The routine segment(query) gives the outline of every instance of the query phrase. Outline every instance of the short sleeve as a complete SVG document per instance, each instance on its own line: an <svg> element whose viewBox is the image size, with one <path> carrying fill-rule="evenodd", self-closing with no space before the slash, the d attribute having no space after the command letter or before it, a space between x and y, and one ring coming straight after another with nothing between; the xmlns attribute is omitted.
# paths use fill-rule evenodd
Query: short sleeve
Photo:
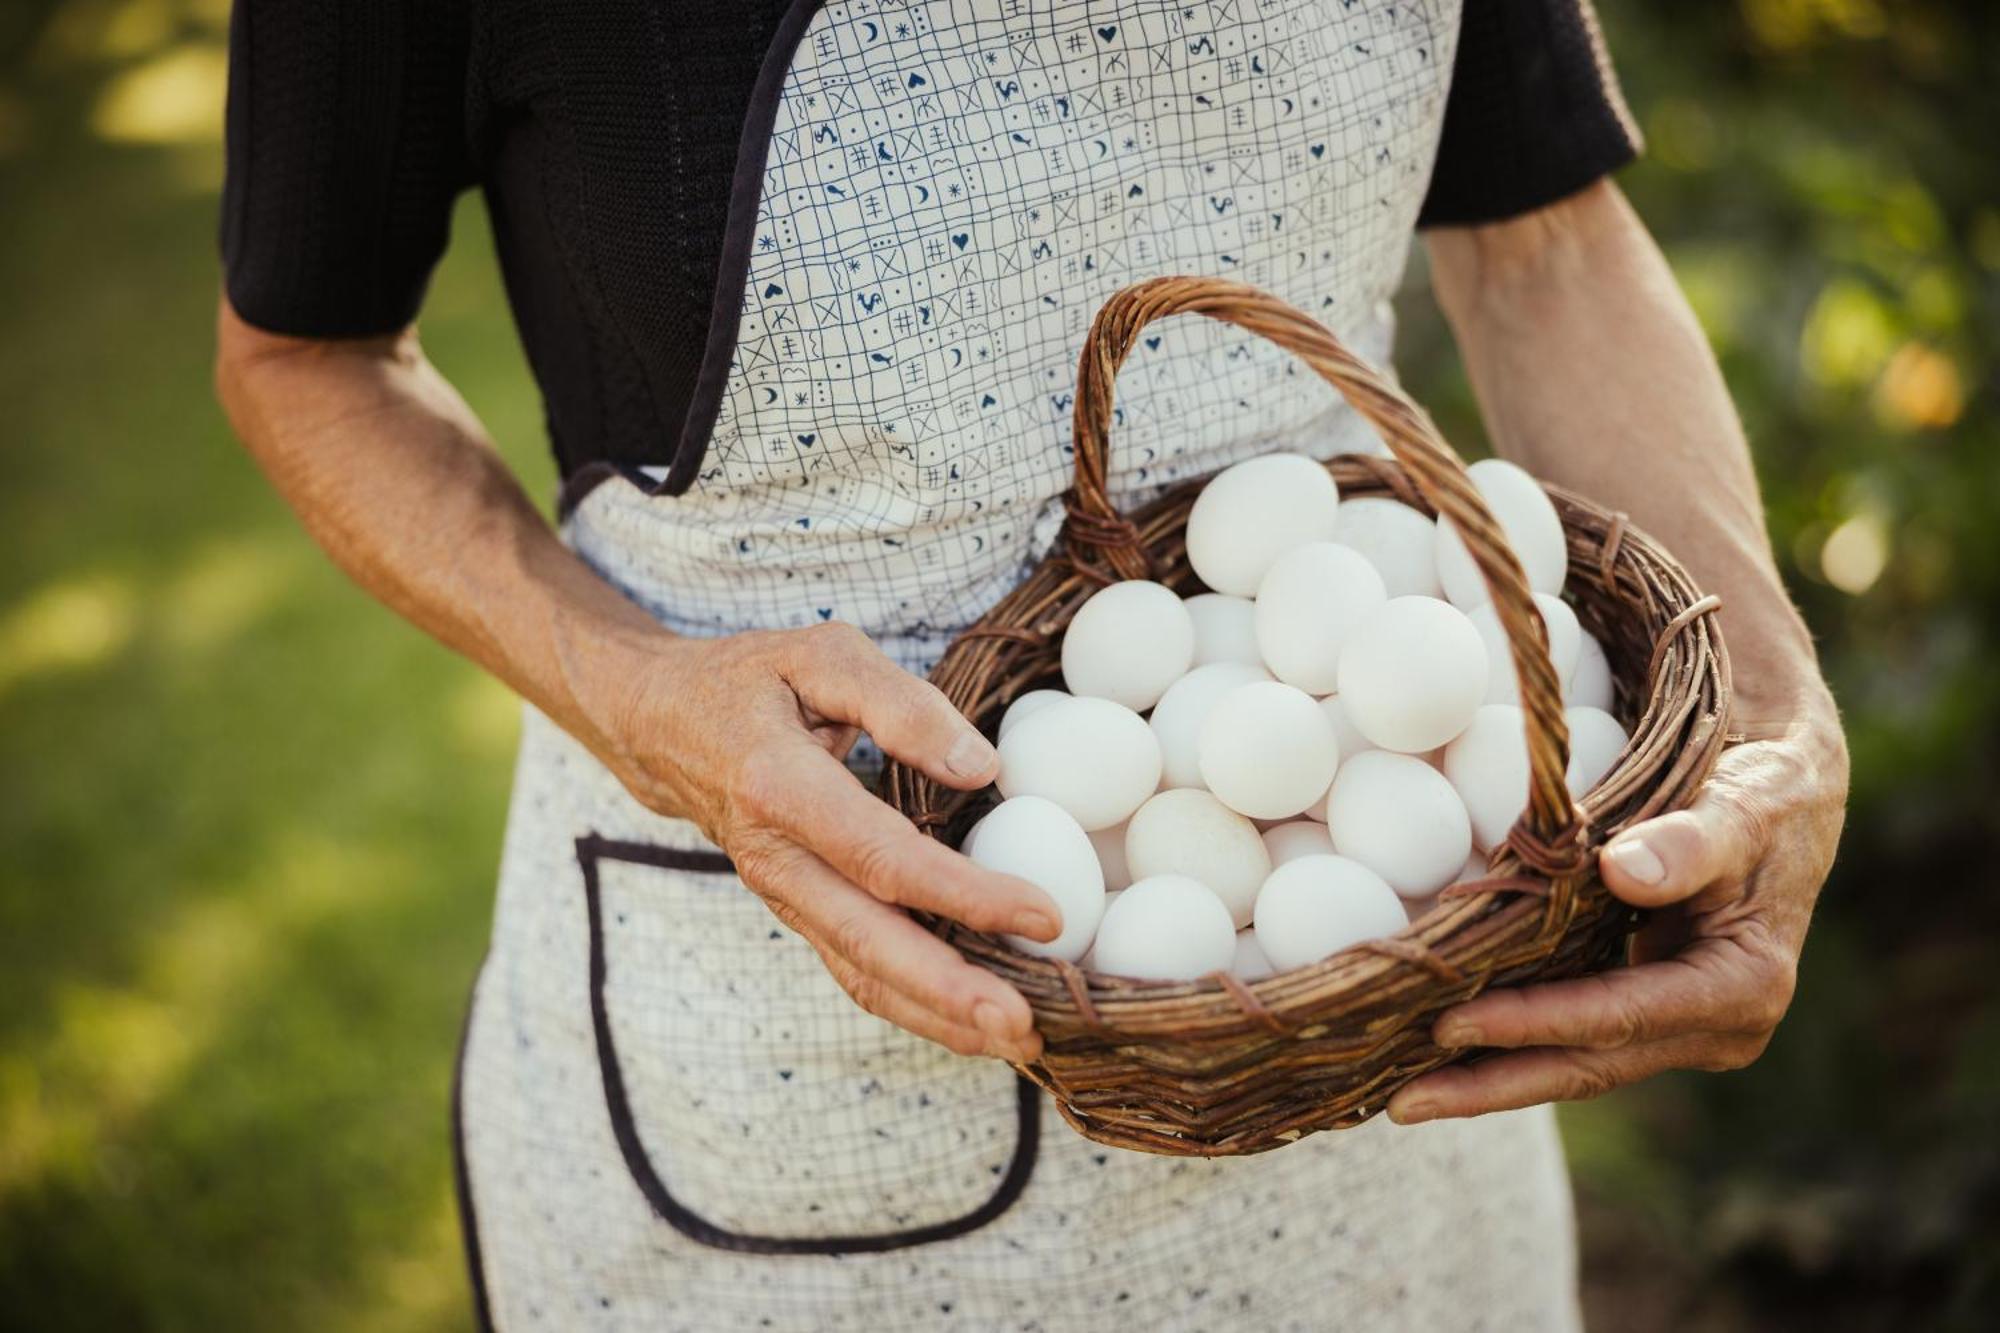
<svg viewBox="0 0 2000 1333"><path fill-rule="evenodd" d="M466 98L469 39L464 0L237 0L231 20L226 169L220 230L224 280L231 303L244 320L269 331L307 337L352 337L390 332L411 322L446 242L455 195L469 182Z"/></svg>
<svg viewBox="0 0 2000 1333"><path fill-rule="evenodd" d="M1419 226L1477 224L1518 216L1571 195L1636 158L1643 142L1619 89L1590 0L1465 0L1454 69L1433 177L1419 217Z"/></svg>

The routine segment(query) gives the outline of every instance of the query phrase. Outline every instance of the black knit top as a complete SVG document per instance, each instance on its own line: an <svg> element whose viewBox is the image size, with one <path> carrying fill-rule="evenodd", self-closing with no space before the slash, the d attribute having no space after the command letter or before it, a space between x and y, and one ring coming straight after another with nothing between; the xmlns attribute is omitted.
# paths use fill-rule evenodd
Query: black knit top
<svg viewBox="0 0 2000 1333"><path fill-rule="evenodd" d="M455 195L475 184L485 192L515 319L544 396L550 435L565 479L615 466L669 468L664 491L684 491L698 471L721 390L710 345L732 341L769 132L791 53L819 5L813 0L238 0L233 21L222 249L228 297L244 320L277 333L326 338L382 334L410 323L445 244ZM1454 75L1423 225L1478 223L1520 214L1570 194L1630 160L1639 148L1587 0L1466 0Z"/></svg>

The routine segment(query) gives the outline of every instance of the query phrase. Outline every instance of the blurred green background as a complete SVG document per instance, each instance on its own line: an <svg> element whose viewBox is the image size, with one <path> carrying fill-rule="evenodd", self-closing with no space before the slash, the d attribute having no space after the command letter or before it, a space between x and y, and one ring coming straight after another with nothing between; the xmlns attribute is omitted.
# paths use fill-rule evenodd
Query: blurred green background
<svg viewBox="0 0 2000 1333"><path fill-rule="evenodd" d="M0 1320L5 1329L458 1329L470 1324L447 1173L446 1099L459 1011L485 937L516 715L507 694L368 603L317 556L229 438L208 390L226 0L13 0L0 10ZM2000 6L1915 0L1600 0L1611 44L1651 149L1623 181L1667 248L1722 358L1754 439L1782 564L1819 637L1854 743L1855 789L1848 836L1807 955L1799 1002L1764 1062L1739 1076L1673 1077L1564 1113L1583 1217L1588 1308L1601 1329L1994 1327L2000 1316L2000 565L2000 165ZM477 202L467 201L423 320L427 344L540 496L554 483ZM1464 380L1417 276L1405 301L1404 375L1461 443L1480 437Z"/></svg>

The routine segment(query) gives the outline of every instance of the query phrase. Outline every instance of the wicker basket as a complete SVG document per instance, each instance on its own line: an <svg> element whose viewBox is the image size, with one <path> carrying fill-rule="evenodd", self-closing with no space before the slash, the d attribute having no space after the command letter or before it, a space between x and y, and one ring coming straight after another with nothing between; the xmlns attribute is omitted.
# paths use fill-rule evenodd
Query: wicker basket
<svg viewBox="0 0 2000 1333"><path fill-rule="evenodd" d="M1569 540L1569 591L1583 624L1604 642L1631 741L1614 767L1578 805L1565 789L1567 737L1559 689L1521 568L1456 456L1425 413L1307 316L1253 287L1215 280L1169 276L1115 294L1096 316L1080 359L1075 412L1075 477L1062 541L1023 583L950 646L931 678L966 715L989 730L1018 693L1059 682L1060 634L1079 605L1108 581L1152 577L1185 594L1202 589L1184 553L1185 520L1201 483L1186 483L1125 517L1106 498L1113 377L1144 326L1172 314L1197 313L1265 337L1300 358L1375 426L1395 457L1340 456L1327 464L1344 498L1386 494L1453 521L1486 580L1511 643L1526 719L1531 774L1529 806L1479 884L1457 886L1403 933L1252 984L1219 974L1188 984L1119 979L1019 953L998 940L943 920L926 923L969 957L1025 994L1045 1044L1041 1058L1021 1071L1047 1091L1076 1130L1101 1143L1170 1155L1221 1156L1263 1152L1318 1130L1352 1126L1379 1112L1395 1088L1464 1054L1434 1046L1429 1030L1438 1011L1495 986L1577 975L1619 964L1633 917L1595 878L1595 851L1621 827L1689 803L1725 742L1729 676L1712 597L1703 597L1677 562L1618 515L1550 487ZM995 798L992 792L958 793L893 763L885 774L885 797L921 827L953 844Z"/></svg>

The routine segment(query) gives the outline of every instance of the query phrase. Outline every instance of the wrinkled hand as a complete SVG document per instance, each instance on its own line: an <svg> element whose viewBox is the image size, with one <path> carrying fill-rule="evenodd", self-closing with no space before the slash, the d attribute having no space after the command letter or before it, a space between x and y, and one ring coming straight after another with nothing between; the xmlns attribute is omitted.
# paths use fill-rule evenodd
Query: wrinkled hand
<svg viewBox="0 0 2000 1333"><path fill-rule="evenodd" d="M1040 1048L1026 1001L1014 988L967 961L900 910L915 907L984 930L1052 940L1060 931L1060 912L1046 894L1023 880L990 872L918 832L908 820L866 790L840 762L864 729L890 755L957 789L974 789L991 781L999 765L995 750L932 685L900 669L854 626L831 623L804 630L744 633L716 640L656 638L591 675L618 684L603 732L612 738L607 762L640 801L655 811L692 820L731 856L740 877L785 924L808 940L841 986L866 1010L961 1054L1031 1060Z"/></svg>
<svg viewBox="0 0 2000 1333"><path fill-rule="evenodd" d="M1797 963L1814 901L1830 868L1843 818L1847 784L1847 756L1830 700L1815 700L1802 717L1778 726L1743 725L1751 739L1725 752L1692 807L1636 825L1615 837L1600 853L1601 874L1613 894L1653 914L1634 942L1634 966L1576 980L1490 992L1440 1014L1433 1035L1443 1047L1498 1047L1511 1053L1437 1071L1413 1081L1392 1097L1387 1112L1400 1123L1473 1115L1553 1101L1588 1099L1669 1069L1729 1070L1746 1066L1763 1053L1793 994Z"/></svg>

